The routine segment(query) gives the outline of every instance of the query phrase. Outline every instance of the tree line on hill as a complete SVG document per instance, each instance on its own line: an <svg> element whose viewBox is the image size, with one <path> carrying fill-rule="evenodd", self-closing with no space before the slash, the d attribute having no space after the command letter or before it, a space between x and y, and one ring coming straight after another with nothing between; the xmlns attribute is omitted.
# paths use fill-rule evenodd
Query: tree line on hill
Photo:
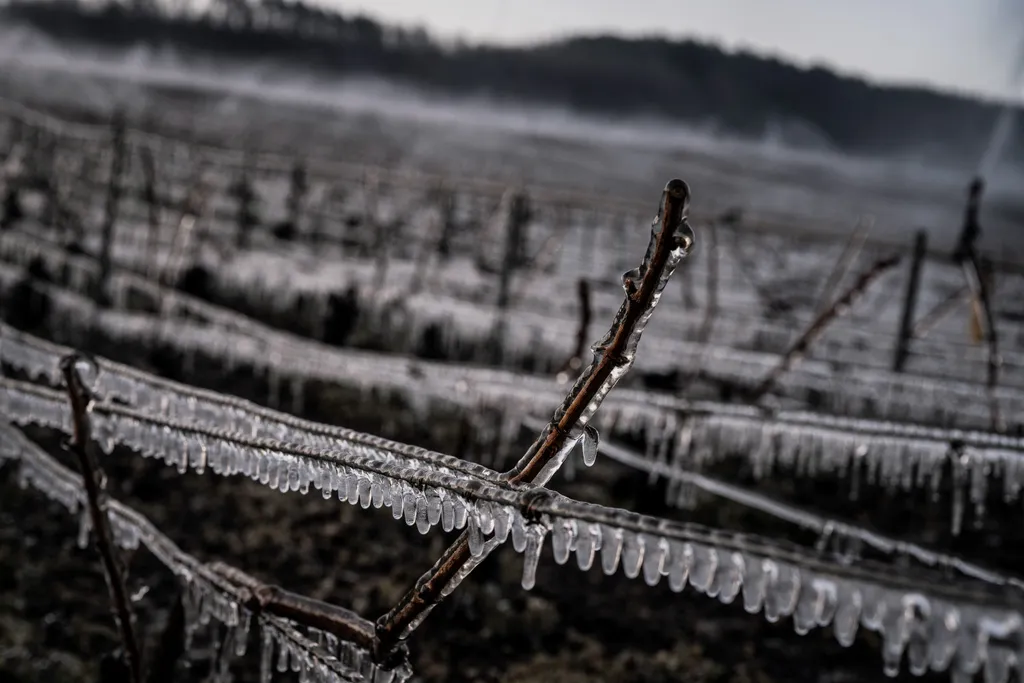
<svg viewBox="0 0 1024 683"><path fill-rule="evenodd" d="M201 11L175 0L170 5L144 0L97 4L95 0L11 0L1 10L8 24L26 24L62 42L97 44L110 47L170 46L182 52L251 60L273 58L327 74L377 76L452 95L483 95L496 100L553 105L601 115L650 115L717 127L732 134L760 139L773 122L794 122L840 150L870 154L907 154L971 165L981 156L1000 110L997 104L920 88L878 86L820 68L803 69L776 60L743 53L727 53L714 46L686 40L600 36L570 38L522 47L441 44L423 30L394 27L363 16L350 16L294 0L211 0ZM1006 158L1022 158L1024 126L1019 119Z"/></svg>

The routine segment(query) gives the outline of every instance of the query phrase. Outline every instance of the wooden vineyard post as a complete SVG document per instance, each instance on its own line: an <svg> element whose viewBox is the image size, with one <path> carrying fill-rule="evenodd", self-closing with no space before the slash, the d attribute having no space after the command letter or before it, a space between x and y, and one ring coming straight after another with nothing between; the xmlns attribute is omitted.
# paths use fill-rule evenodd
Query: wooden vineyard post
<svg viewBox="0 0 1024 683"><path fill-rule="evenodd" d="M238 179L234 188L237 203L235 251L240 251L248 247L252 230L254 229L258 222L254 206L255 194L252 184L253 168L254 164L252 152L248 151L244 155Z"/></svg>
<svg viewBox="0 0 1024 683"><path fill-rule="evenodd" d="M913 329L915 313L920 286L921 271L927 251L927 232L923 230L918 230L915 237L914 247L907 287L905 294L893 365L893 372L902 372L909 354L909 346L913 336Z"/></svg>
<svg viewBox="0 0 1024 683"><path fill-rule="evenodd" d="M507 216L505 222L505 239L503 259L500 267L496 305L497 317L492 334L490 363L496 365L500 365L504 357L508 310L512 302L511 284L515 270L522 267L526 261L525 250L526 232L530 217L529 202L525 193L515 192L510 197Z"/></svg>

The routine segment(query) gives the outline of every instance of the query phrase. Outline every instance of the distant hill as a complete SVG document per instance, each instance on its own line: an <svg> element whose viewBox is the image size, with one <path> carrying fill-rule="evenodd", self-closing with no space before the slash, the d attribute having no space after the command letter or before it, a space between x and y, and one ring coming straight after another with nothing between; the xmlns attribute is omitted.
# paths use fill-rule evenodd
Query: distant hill
<svg viewBox="0 0 1024 683"><path fill-rule="evenodd" d="M654 115L700 124L710 123L739 136L760 138L783 130L783 138L801 138L855 153L912 155L971 166L980 158L999 111L995 104L917 88L881 87L819 68L805 70L773 59L724 52L713 45L653 38L627 39L610 36L579 37L526 47L445 46L422 31L395 28L362 16L347 16L297 2L275 1L215 0L200 14L180 4L173 10L149 0L130 0L124 5L99 5L89 0L13 0L0 9L3 23L28 25L63 42L120 47L142 44L174 48L181 52L250 60L273 58L330 74L373 74L441 92L565 106L589 113L613 115ZM1007 158L1024 159L1024 117L1019 117Z"/></svg>

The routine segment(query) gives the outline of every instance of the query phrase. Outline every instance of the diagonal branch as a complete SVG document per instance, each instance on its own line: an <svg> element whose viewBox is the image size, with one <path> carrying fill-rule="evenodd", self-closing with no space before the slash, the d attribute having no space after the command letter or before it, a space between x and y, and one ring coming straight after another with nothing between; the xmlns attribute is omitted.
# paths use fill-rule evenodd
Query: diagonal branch
<svg viewBox="0 0 1024 683"><path fill-rule="evenodd" d="M868 235L874 224L874 217L861 215L858 220L832 270L821 293L815 312L819 314L827 308L836 289L846 277L857 259L866 241Z"/></svg>
<svg viewBox="0 0 1024 683"><path fill-rule="evenodd" d="M919 319L912 327L910 336L914 339L923 339L933 328L961 305L970 299L971 294L969 286L964 285L952 293Z"/></svg>
<svg viewBox="0 0 1024 683"><path fill-rule="evenodd" d="M134 620L124 576L124 569L116 549L107 512L107 496L105 488L105 476L90 452L90 428L88 411L91 400L75 364L83 358L75 353L62 359L61 365L73 414L73 438L67 447L77 456L82 472L90 519L96 538L96 545L101 557L114 615L123 640L125 661L133 683L142 683L142 656L133 626Z"/></svg>
<svg viewBox="0 0 1024 683"><path fill-rule="evenodd" d="M900 262L900 255L892 255L878 260L866 271L830 306L815 318L796 341L792 344L779 362L751 392L748 397L751 402L757 402L767 394L790 368L807 353L811 345L825 330L831 322L848 312L853 302L880 276Z"/></svg>
<svg viewBox="0 0 1024 683"><path fill-rule="evenodd" d="M581 374L548 424L523 458L504 477L509 484L532 483L544 484L549 480L578 441L584 437L584 428L610 391L632 365L640 338L676 265L687 255L694 242L694 235L686 221L690 190L682 180L674 179L666 185L645 257L639 267L624 274L623 283L626 295L607 334L593 347L594 358ZM470 548L471 529L466 529L458 538L402 598L396 606L377 621L374 657L385 658L425 617L434 606L457 586L498 544L496 539L489 539L481 552L473 553Z"/></svg>

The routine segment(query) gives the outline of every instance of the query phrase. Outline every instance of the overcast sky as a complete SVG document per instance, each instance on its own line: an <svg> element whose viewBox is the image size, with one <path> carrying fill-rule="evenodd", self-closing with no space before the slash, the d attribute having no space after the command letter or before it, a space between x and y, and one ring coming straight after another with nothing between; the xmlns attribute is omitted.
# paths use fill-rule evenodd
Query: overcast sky
<svg viewBox="0 0 1024 683"><path fill-rule="evenodd" d="M461 37L474 42L522 43L574 33L613 32L623 34L659 33L679 37L698 37L725 45L776 55L801 64L823 63L842 71L885 81L926 83L948 89L1021 99L1020 87L1010 87L1010 74L1024 36L1024 0L354 0L325 0L347 12L357 11L406 25L422 25L441 37Z"/></svg>

